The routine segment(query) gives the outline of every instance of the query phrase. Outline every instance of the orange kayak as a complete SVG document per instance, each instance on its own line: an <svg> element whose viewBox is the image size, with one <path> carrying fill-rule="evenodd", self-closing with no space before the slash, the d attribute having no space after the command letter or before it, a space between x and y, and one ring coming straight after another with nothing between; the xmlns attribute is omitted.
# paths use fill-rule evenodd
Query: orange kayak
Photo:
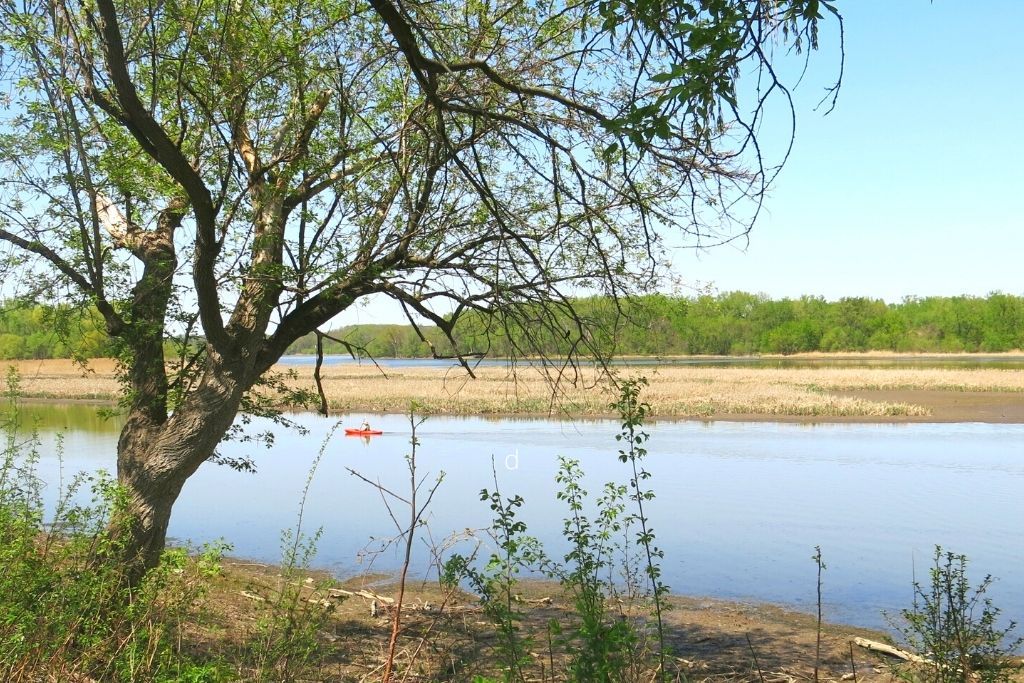
<svg viewBox="0 0 1024 683"><path fill-rule="evenodd" d="M345 428L345 434L348 436L370 436L379 435L383 434L383 431L377 430L367 430L356 428Z"/></svg>

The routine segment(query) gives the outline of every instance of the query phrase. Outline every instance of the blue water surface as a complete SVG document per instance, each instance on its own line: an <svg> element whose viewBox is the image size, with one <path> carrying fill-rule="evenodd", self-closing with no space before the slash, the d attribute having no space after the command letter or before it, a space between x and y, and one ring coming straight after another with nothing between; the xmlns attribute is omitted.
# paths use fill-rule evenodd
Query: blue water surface
<svg viewBox="0 0 1024 683"><path fill-rule="evenodd" d="M969 556L975 582L989 572L1000 579L990 591L1008 618L1024 619L1024 425L974 424L816 424L662 421L651 425L647 466L657 498L648 506L658 545L665 551L664 579L675 593L775 602L811 610L815 594L814 545L820 545L826 562L824 593L828 618L866 626L884 626L883 610L894 612L910 603L912 577L925 578L935 543ZM236 555L270 563L281 560L281 530L295 526L302 491L318 454L322 452L306 498L304 531L323 530L314 564L342 575L394 569L400 560L393 549L376 556L371 566L364 552L396 531L377 489L349 473L349 468L405 497L408 492L409 419L398 415L367 416L385 435L367 440L329 433L340 421L303 413L296 418L310 430L307 435L278 430L273 449L235 443L224 444L224 454L251 456L259 471L246 475L208 462L187 484L175 509L170 534L181 543L226 539ZM565 550L561 535L564 504L556 500L558 455L579 459L586 473L586 487L596 494L605 481L629 482L630 472L617 458L617 422L432 417L419 427L418 472L430 482L445 473L428 511L429 538L416 546L416 572L430 575L428 544L438 546L450 533L487 527L492 514L478 492L493 488L495 471L503 494L523 496L522 518L555 557ZM65 429L63 473L115 468L116 426ZM57 458L47 455L41 466L53 499L58 478ZM42 436L51 445L59 419L48 419ZM342 416L340 424L355 426L365 415Z"/></svg>

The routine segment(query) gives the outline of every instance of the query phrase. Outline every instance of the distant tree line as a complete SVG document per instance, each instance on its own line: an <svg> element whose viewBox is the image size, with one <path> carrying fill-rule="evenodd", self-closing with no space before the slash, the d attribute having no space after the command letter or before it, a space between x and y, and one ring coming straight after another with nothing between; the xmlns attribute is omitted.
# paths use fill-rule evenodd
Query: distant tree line
<svg viewBox="0 0 1024 683"><path fill-rule="evenodd" d="M113 355L112 346L101 319L95 310L62 306L58 307L8 303L0 305L0 360L27 359L107 357Z"/></svg>
<svg viewBox="0 0 1024 683"><path fill-rule="evenodd" d="M762 294L733 292L684 298L657 294L617 303L605 297L591 297L575 302L580 320L565 320L565 335L553 335L541 345L548 354L559 355L568 351L581 333L590 337L597 347L616 355L741 355L769 353L889 351L894 352L998 352L1024 348L1024 297L994 292L986 297L909 297L892 305L878 299L851 296L834 302L812 296L774 300ZM331 333L366 354L378 357L430 357L431 349L409 325L352 325ZM505 327L471 316L461 320L452 336L462 352L484 351L494 357L511 356L526 331L512 326ZM452 354L452 345L436 327L420 327L438 355ZM295 343L289 353L315 353L315 337L311 334ZM325 353L349 353L345 346L325 339Z"/></svg>
<svg viewBox="0 0 1024 683"><path fill-rule="evenodd" d="M849 297L834 301L808 296L775 300L761 294L733 292L687 298L656 294L622 302L595 296L576 301L579 320L565 320L565 334L553 334L540 345L550 355L565 354L582 333L608 355L742 355L770 353L885 351L900 352L998 352L1024 348L1024 297L999 293L981 297L909 297L896 304L863 297ZM0 360L113 356L113 348L95 311L58 307L0 304ZM348 346L326 338L323 345L326 354L348 354L351 350L362 356L415 358L454 354L454 346L436 326L420 326L420 331L430 344L424 342L411 325L351 325L329 332ZM458 349L464 353L484 352L493 357L512 356L527 331L471 316L461 319L453 334ZM288 354L315 354L316 340L312 333L292 344Z"/></svg>

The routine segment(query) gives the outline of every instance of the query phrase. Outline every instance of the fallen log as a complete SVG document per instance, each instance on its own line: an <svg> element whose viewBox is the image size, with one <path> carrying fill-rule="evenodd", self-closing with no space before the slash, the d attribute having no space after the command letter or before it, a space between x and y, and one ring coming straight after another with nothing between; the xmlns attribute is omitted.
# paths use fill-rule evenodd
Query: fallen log
<svg viewBox="0 0 1024 683"><path fill-rule="evenodd" d="M368 590L362 589L353 591L337 588L328 589L328 594L332 597L361 597L373 601L377 601L386 605L390 605L394 603L394 599L389 597L380 595Z"/></svg>
<svg viewBox="0 0 1024 683"><path fill-rule="evenodd" d="M552 597L530 598L526 598L518 594L514 594L513 600L520 603L530 605L551 605L553 601Z"/></svg>
<svg viewBox="0 0 1024 683"><path fill-rule="evenodd" d="M929 663L927 659L918 655L885 643L860 637L854 637L854 643L859 647L889 655L907 661L914 663Z"/></svg>

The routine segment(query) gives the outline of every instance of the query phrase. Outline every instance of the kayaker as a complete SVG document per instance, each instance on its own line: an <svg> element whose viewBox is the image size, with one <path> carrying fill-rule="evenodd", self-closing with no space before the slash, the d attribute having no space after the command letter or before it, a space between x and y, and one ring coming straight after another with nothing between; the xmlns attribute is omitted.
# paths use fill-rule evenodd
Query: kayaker
<svg viewBox="0 0 1024 683"><path fill-rule="evenodd" d="M364 419L360 429L365 432L372 431L369 423L368 420Z"/></svg>

